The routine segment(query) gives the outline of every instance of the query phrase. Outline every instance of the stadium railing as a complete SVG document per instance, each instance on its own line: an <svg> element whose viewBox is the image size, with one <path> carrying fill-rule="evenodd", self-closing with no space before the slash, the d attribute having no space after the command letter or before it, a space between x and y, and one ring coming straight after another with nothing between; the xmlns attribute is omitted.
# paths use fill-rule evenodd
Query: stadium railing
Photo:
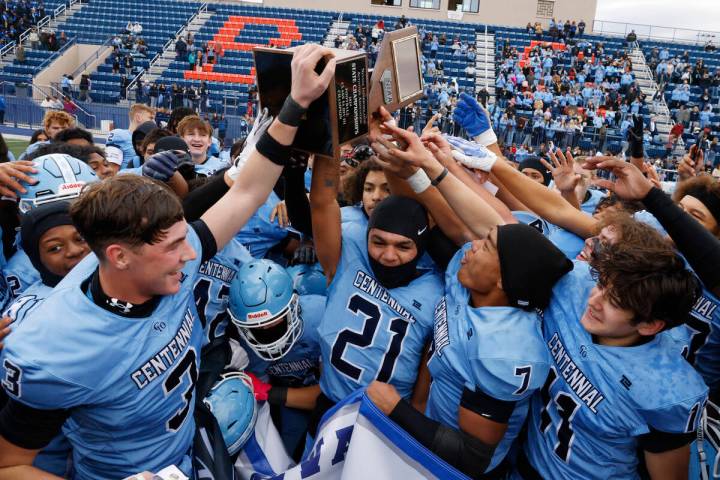
<svg viewBox="0 0 720 480"><path fill-rule="evenodd" d="M592 34L598 34L612 36L626 37L630 32L634 30L636 35L639 40L650 40L671 42L688 43L696 45L702 45L713 39L720 39L720 32L713 31L661 26L645 24L629 23L618 22L603 20L594 20Z"/></svg>

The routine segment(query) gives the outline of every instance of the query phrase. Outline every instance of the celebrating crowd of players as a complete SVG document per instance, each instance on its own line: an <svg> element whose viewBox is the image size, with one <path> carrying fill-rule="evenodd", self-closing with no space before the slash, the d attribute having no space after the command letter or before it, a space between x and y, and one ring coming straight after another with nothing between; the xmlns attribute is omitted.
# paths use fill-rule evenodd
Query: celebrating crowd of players
<svg viewBox="0 0 720 480"><path fill-rule="evenodd" d="M418 442L466 475L476 478L556 479L624 478L687 479L693 442L720 383L720 268L720 185L709 176L692 177L703 156L693 149L681 165L690 178L678 184L672 199L658 187L637 148L629 161L608 157L575 158L558 150L516 166L503 158L485 110L472 98L463 94L454 117L472 140L446 136L430 126L420 133L401 129L383 108L374 115L369 145L358 146L344 159L309 157L290 148L307 107L324 92L334 72L334 59L318 75L315 64L330 51L306 44L293 55L291 92L276 119L261 111L245 144L234 146L230 164L211 155L211 129L194 115L175 113L168 130L152 128L152 109L131 109L133 133L117 131L104 152L64 117L46 121L48 141L30 148L23 160L0 165L1 193L18 201L2 217L4 233L20 224L19 242L5 266L6 296L0 358L0 478L121 478L174 465L187 475L209 464L232 464L253 428L259 401L268 403L286 451L297 460L312 442L324 412L358 389ZM227 450L203 459L195 437L200 424L222 437ZM583 175L600 168L614 180L595 180L600 190L588 190ZM713 467L712 441L694 446ZM585 213L588 199L597 198L594 214Z"/></svg>

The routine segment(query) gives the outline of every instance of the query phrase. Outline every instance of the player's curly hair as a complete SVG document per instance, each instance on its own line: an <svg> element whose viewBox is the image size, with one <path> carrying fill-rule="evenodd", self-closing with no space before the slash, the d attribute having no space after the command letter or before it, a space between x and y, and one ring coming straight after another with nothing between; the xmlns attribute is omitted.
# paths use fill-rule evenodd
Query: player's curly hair
<svg viewBox="0 0 720 480"><path fill-rule="evenodd" d="M701 292L700 284L694 274L687 269L681 257L670 246L651 242L645 244L621 242L609 245L593 254L591 264L597 283L612 305L621 309L631 311L634 316L632 323L637 324L654 320L665 321L665 329L672 328L683 323Z"/></svg>
<svg viewBox="0 0 720 480"><path fill-rule="evenodd" d="M637 246L642 246L659 249L663 249L671 246L671 242L659 232L649 225L634 219L634 218L624 211L620 211L607 214L596 224L595 231L598 235L602 228L609 227L619 232L618 241L626 245Z"/></svg>
<svg viewBox="0 0 720 480"><path fill-rule="evenodd" d="M162 241L170 227L184 218L182 205L178 198L164 183L155 181L145 177L133 175L119 175L101 182L95 182L87 185L78 199L71 206L70 215L77 229L100 260L105 259L105 247L115 243L125 244L137 249L144 244L152 244Z"/></svg>
<svg viewBox="0 0 720 480"><path fill-rule="evenodd" d="M365 181L370 171L383 171L383 169L372 157L362 162L355 172L348 176L343 185L343 191L349 204L356 205L362 201Z"/></svg>

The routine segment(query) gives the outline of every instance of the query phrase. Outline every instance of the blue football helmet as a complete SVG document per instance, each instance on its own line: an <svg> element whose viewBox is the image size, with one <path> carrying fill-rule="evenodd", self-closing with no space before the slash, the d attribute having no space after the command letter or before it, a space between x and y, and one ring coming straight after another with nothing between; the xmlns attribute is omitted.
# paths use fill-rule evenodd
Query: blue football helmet
<svg viewBox="0 0 720 480"><path fill-rule="evenodd" d="M33 185L22 183L27 192L20 195L18 207L21 212L25 213L36 206L60 200L69 200L77 198L85 184L95 182L98 178L89 166L78 159L66 154L49 154L34 159L35 167L39 172L30 175L39 181Z"/></svg>
<svg viewBox="0 0 720 480"><path fill-rule="evenodd" d="M519 222L527 225L532 227L536 229L546 237L548 237L551 232L549 224L543 219L539 217L533 213L525 211L513 211L512 214Z"/></svg>
<svg viewBox="0 0 720 480"><path fill-rule="evenodd" d="M219 425L229 454L234 455L242 448L254 431L258 411L253 388L252 381L248 375L242 372L230 372L222 375L220 380L213 386L203 401L215 417Z"/></svg>
<svg viewBox="0 0 720 480"><path fill-rule="evenodd" d="M306 295L316 295L327 296L327 280L319 263L309 265L307 264L301 264L289 267L286 269L292 278L295 291L301 296Z"/></svg>
<svg viewBox="0 0 720 480"><path fill-rule="evenodd" d="M228 311L231 319L249 347L261 358L268 361L275 361L287 354L302 333L303 326L299 310L298 294L294 291L292 278L281 266L267 259L258 259L244 264L230 285L229 304Z"/></svg>

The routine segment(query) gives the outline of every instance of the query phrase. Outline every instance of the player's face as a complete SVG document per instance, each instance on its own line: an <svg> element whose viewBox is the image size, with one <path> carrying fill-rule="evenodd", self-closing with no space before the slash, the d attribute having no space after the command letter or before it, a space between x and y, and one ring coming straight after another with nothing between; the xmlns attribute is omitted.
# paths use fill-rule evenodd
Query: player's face
<svg viewBox="0 0 720 480"><path fill-rule="evenodd" d="M544 178L542 174L538 170L531 168L525 168L520 172L522 173L529 178L543 185L544 185Z"/></svg>
<svg viewBox="0 0 720 480"><path fill-rule="evenodd" d="M130 252L131 264L129 268L134 269L133 275L142 292L149 296L166 295L176 294L179 290L182 274L181 270L187 262L195 259L197 254L187 240L188 224L183 220L174 224L165 232L165 236L161 241L154 244L145 244L141 247Z"/></svg>
<svg viewBox="0 0 720 480"><path fill-rule="evenodd" d="M598 235L589 238L585 240L584 247L582 251L577 255L576 260L587 262L591 260L593 251L597 248L603 245L611 245L617 243L621 238L621 233L618 228L610 225L603 228Z"/></svg>
<svg viewBox="0 0 720 480"><path fill-rule="evenodd" d="M634 316L633 312L614 306L601 287L596 285L591 291L587 307L580 321L586 331L597 337L600 344L621 346L632 345L639 339L638 326L631 323Z"/></svg>
<svg viewBox="0 0 720 480"><path fill-rule="evenodd" d="M88 164L100 179L103 180L111 177L115 175L116 170L112 168L112 164L108 162L100 155L96 153L93 153L88 160Z"/></svg>
<svg viewBox="0 0 720 480"><path fill-rule="evenodd" d="M63 277L91 251L84 240L73 225L62 225L51 228L42 235L39 241L39 252L41 261L49 271L56 275Z"/></svg>
<svg viewBox="0 0 720 480"><path fill-rule="evenodd" d="M461 267L458 272L458 280L462 286L468 289L482 293L487 293L496 288L501 278L500 263L497 247L497 229L494 228L486 238L473 241L470 248L466 252L461 261Z"/></svg>
<svg viewBox="0 0 720 480"><path fill-rule="evenodd" d="M64 129L68 127L66 124L57 122L51 122L49 126L47 127L46 132L47 136L51 139L54 138L57 133Z"/></svg>
<svg viewBox="0 0 720 480"><path fill-rule="evenodd" d="M182 137L187 144L193 160L199 159L201 161L205 160L209 148L211 144L211 137L202 133L196 129Z"/></svg>
<svg viewBox="0 0 720 480"><path fill-rule="evenodd" d="M679 202L681 208L693 217L715 236L720 238L720 227L711 213L700 200L690 195L686 195Z"/></svg>
<svg viewBox="0 0 720 480"><path fill-rule="evenodd" d="M401 235L374 228L369 231L368 242L368 255L378 262L382 265L388 267L395 267L411 262L417 255L417 247L412 239Z"/></svg>
<svg viewBox="0 0 720 480"><path fill-rule="evenodd" d="M369 171L364 183L362 199L364 209L369 217L376 205L389 196L390 192L384 172L380 171Z"/></svg>
<svg viewBox="0 0 720 480"><path fill-rule="evenodd" d="M147 161L155 152L155 143L151 143L146 146L146 148L144 154L144 160Z"/></svg>
<svg viewBox="0 0 720 480"><path fill-rule="evenodd" d="M153 121L155 120L155 116L152 112L142 111L135 114L135 122L137 125L141 125L141 124L149 121Z"/></svg>

